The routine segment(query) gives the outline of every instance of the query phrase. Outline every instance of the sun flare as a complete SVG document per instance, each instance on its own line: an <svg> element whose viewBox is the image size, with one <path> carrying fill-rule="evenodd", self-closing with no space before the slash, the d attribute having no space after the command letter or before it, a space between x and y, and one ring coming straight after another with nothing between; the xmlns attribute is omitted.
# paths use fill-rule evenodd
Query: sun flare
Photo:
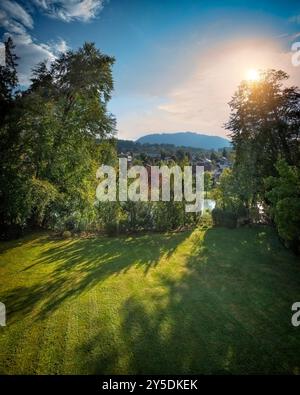
<svg viewBox="0 0 300 395"><path fill-rule="evenodd" d="M248 71L247 69L246 75L246 79L249 81L257 81L261 78L260 77L259 73L257 69L249 69Z"/></svg>

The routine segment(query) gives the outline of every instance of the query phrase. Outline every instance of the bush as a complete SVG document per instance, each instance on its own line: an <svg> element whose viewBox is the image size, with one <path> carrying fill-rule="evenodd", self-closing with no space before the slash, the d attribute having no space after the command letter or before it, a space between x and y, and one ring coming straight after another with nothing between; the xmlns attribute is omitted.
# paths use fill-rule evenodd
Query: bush
<svg viewBox="0 0 300 395"><path fill-rule="evenodd" d="M62 233L62 237L63 239L67 239L72 237L72 233L69 231L67 230Z"/></svg>
<svg viewBox="0 0 300 395"><path fill-rule="evenodd" d="M104 228L105 232L108 236L114 236L118 235L119 232L118 227L118 223L113 221L111 222L106 223Z"/></svg>
<svg viewBox="0 0 300 395"><path fill-rule="evenodd" d="M284 240L285 245L296 253L300 254L300 171L298 167L294 166L289 166L284 160L279 160L276 165L278 176L276 177L270 177L265 180L267 191L266 196L270 203L270 212L277 228L280 238Z"/></svg>
<svg viewBox="0 0 300 395"><path fill-rule="evenodd" d="M68 218L65 222L65 229L66 227L67 231L71 231L70 232L75 230L77 226L76 220L73 218Z"/></svg>
<svg viewBox="0 0 300 395"><path fill-rule="evenodd" d="M235 209L238 218L249 218L249 209L248 209L244 206L241 205L237 207L236 210Z"/></svg>
<svg viewBox="0 0 300 395"><path fill-rule="evenodd" d="M6 224L0 223L0 240L9 240L16 239L22 236L24 232L24 227L18 224Z"/></svg>
<svg viewBox="0 0 300 395"><path fill-rule="evenodd" d="M229 228L235 228L237 225L237 216L234 212L227 210L223 210L219 208L216 208L212 210L212 217L214 226L223 226Z"/></svg>
<svg viewBox="0 0 300 395"><path fill-rule="evenodd" d="M201 216L198 222L198 227L202 228L203 229L207 229L211 227L213 223L212 218L212 216L210 212L206 211Z"/></svg>

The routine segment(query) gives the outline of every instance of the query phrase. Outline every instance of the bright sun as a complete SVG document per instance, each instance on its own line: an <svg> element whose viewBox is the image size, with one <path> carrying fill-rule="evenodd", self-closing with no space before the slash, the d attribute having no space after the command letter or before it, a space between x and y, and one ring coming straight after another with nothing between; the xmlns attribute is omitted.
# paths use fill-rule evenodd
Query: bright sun
<svg viewBox="0 0 300 395"><path fill-rule="evenodd" d="M247 69L246 75L246 79L250 81L258 81L260 78L259 72L255 69L249 69L248 71Z"/></svg>

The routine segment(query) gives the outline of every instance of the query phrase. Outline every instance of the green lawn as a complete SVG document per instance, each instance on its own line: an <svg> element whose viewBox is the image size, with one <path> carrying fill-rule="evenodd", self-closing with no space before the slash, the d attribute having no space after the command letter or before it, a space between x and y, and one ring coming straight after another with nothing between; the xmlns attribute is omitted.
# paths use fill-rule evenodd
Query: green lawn
<svg viewBox="0 0 300 395"><path fill-rule="evenodd" d="M300 299L300 261L281 246L272 230L267 228L227 230L221 228L173 234L159 234L130 237L58 240L46 234L37 234L12 242L0 243L0 300L6 304L8 313L7 327L0 327L0 373L14 374L103 373L300 373L300 328L291 326L291 305Z"/></svg>

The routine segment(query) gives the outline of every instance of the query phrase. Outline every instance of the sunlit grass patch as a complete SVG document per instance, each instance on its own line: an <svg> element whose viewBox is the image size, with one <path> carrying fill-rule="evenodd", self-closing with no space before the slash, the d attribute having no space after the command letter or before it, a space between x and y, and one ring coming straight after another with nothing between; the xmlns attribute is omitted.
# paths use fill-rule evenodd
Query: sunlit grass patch
<svg viewBox="0 0 300 395"><path fill-rule="evenodd" d="M291 305L299 299L300 281L300 267L296 257L282 247L273 231L268 228L230 230L219 228L189 232L105 238L58 240L44 233L29 236L13 242L2 243L0 247L0 301L6 304L8 314L6 327L0 328L0 372L21 374L92 373L294 373L299 371L300 361L298 350L300 345L300 332L291 325Z"/></svg>

